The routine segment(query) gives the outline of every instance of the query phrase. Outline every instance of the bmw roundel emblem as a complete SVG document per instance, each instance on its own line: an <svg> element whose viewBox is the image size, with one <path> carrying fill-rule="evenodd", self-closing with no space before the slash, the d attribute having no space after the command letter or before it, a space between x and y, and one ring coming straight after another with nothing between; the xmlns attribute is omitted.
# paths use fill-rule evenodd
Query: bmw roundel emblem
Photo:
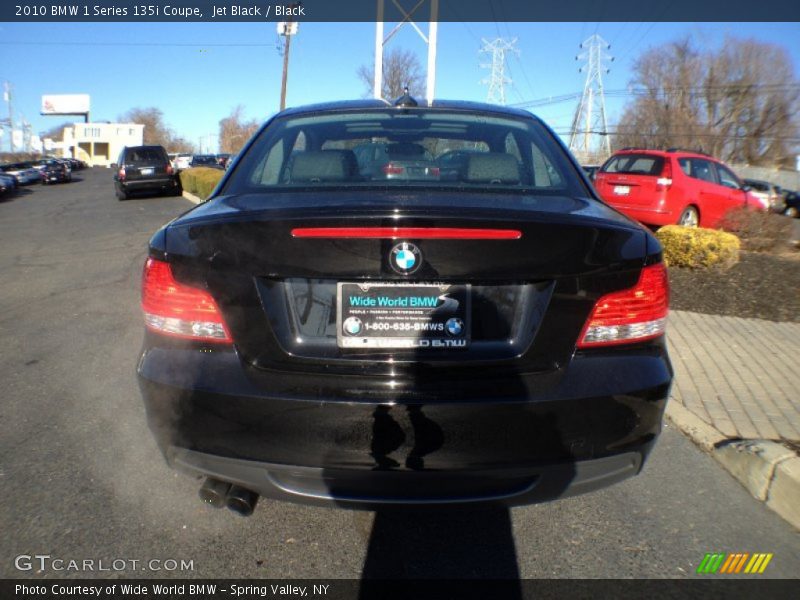
<svg viewBox="0 0 800 600"><path fill-rule="evenodd" d="M361 332L362 328L362 321L357 317L351 316L344 321L343 325L343 329L346 334L353 336L357 335Z"/></svg>
<svg viewBox="0 0 800 600"><path fill-rule="evenodd" d="M446 330L448 334L455 337L459 336L463 333L464 325L462 320L458 318L449 318L445 325Z"/></svg>
<svg viewBox="0 0 800 600"><path fill-rule="evenodd" d="M420 249L415 245L407 242L403 242L394 246L391 250L389 260L390 264L394 270L402 274L410 274L417 270L422 264Z"/></svg>

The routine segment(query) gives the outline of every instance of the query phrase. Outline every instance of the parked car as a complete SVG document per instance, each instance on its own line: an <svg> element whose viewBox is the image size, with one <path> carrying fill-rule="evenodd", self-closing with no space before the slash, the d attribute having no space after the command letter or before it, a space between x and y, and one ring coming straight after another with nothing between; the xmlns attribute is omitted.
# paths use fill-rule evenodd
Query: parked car
<svg viewBox="0 0 800 600"><path fill-rule="evenodd" d="M194 155L191 160L190 167L197 167L202 166L218 168L219 165L214 155Z"/></svg>
<svg viewBox="0 0 800 600"><path fill-rule="evenodd" d="M437 102L422 107L406 95L396 106L369 99L281 111L261 128L206 202L165 225L151 238L142 281L142 306L146 331L137 371L150 427L170 466L205 478L201 498L249 515L259 495L293 501L366 508L390 505L490 502L511 505L550 500L602 488L639 472L659 432L672 377L664 336L669 292L660 244L649 231L601 202L555 134L530 112L490 104ZM392 179L380 170L368 177L358 170L354 148L370 146L374 139L385 139L391 160L391 144L444 147L455 142L483 144L487 151L472 153L459 180L442 180L420 169Z"/></svg>
<svg viewBox="0 0 800 600"><path fill-rule="evenodd" d="M64 183L72 181L72 176L70 168L64 161L56 159L49 159L42 162L40 170L42 184L59 183Z"/></svg>
<svg viewBox="0 0 800 600"><path fill-rule="evenodd" d="M761 203L765 210L769 210L773 212L783 212L785 205L781 187L766 181L746 178L742 182L747 186L749 186L751 195L755 196Z"/></svg>
<svg viewBox="0 0 800 600"><path fill-rule="evenodd" d="M800 217L800 192L794 191L786 191L784 198L785 207L782 214L795 218Z"/></svg>
<svg viewBox="0 0 800 600"><path fill-rule="evenodd" d="M231 154L227 153L218 153L215 157L217 163L221 168L225 169L227 164L231 157Z"/></svg>
<svg viewBox="0 0 800 600"><path fill-rule="evenodd" d="M11 175L3 173L0 169L0 197L6 197L12 194L17 191L19 184L17 178Z"/></svg>
<svg viewBox="0 0 800 600"><path fill-rule="evenodd" d="M656 150L631 148L618 151L607 160L595 176L595 188L606 202L623 213L647 225L658 226L673 224L695 227L718 228L721 219L731 210L742 207L764 208L749 192L733 171L721 161L705 154L680 150Z"/></svg>
<svg viewBox="0 0 800 600"><path fill-rule="evenodd" d="M180 153L175 156L171 163L173 167L176 172L189 168L192 160L192 154Z"/></svg>
<svg viewBox="0 0 800 600"><path fill-rule="evenodd" d="M19 185L28 185L41 182L41 175L40 171L32 166L32 163L26 162L1 165L0 168L5 174L15 177Z"/></svg>
<svg viewBox="0 0 800 600"><path fill-rule="evenodd" d="M390 143L378 142L370 142L359 145L353 148L358 170L362 176L368 179L407 180L421 180L434 181L439 179L440 169L430 152L421 143L406 141L399 141Z"/></svg>
<svg viewBox="0 0 800 600"><path fill-rule="evenodd" d="M69 163L72 171L82 170L88 167L87 163L81 160L71 157L65 158Z"/></svg>
<svg viewBox="0 0 800 600"><path fill-rule="evenodd" d="M166 150L161 146L149 145L127 147L123 148L116 164L117 171L114 176L115 192L119 200L126 200L134 193L167 193L173 195L180 195L182 191L179 179L169 162Z"/></svg>
<svg viewBox="0 0 800 600"><path fill-rule="evenodd" d="M224 168L226 170L230 169L230 168L237 156L237 154L232 154L225 163Z"/></svg>

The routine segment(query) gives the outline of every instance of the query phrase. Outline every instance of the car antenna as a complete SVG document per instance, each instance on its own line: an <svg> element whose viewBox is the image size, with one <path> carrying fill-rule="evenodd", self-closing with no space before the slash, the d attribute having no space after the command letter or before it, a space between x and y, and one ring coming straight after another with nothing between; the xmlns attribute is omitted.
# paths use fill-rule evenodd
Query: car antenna
<svg viewBox="0 0 800 600"><path fill-rule="evenodd" d="M395 100L394 106L399 107L418 107L418 102L409 94L409 90L408 86L404 86L404 94Z"/></svg>

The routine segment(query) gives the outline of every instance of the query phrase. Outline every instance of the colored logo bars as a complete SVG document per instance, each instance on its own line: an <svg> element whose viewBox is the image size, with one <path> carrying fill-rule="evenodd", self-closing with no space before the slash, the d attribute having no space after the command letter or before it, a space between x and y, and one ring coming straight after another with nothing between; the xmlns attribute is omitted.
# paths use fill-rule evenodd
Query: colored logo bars
<svg viewBox="0 0 800 600"><path fill-rule="evenodd" d="M699 574L760 574L764 572L767 566L773 557L773 553L706 553L696 572Z"/></svg>

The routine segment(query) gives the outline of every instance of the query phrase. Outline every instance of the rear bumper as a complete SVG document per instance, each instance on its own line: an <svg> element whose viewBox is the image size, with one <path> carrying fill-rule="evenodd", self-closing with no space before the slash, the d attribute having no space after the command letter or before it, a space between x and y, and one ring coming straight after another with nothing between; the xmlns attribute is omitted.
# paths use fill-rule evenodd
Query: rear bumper
<svg viewBox="0 0 800 600"><path fill-rule="evenodd" d="M174 189L178 184L177 179L173 177L167 177L163 178L159 178L136 180L127 180L123 182L116 182L124 192L132 192L157 189L155 190L163 190Z"/></svg>
<svg viewBox="0 0 800 600"><path fill-rule="evenodd" d="M144 351L137 371L151 429L170 466L190 473L210 476L246 487L265 496L297 502L365 508L386 504L423 504L489 502L516 505L555 499L602 488L639 472L659 432L673 373L662 343L612 353L576 356L562 372L547 375L518 373L497 375L483 369L472 382L443 374L437 387L449 393L404 401L364 378L303 373L267 372L243 366L236 352L149 348Z"/></svg>
<svg viewBox="0 0 800 600"><path fill-rule="evenodd" d="M179 471L198 476L210 476L251 490L265 497L304 504L364 509L375 509L382 506L416 504L420 505L490 503L512 506L543 502L598 490L633 476L639 472L653 443L648 443L637 450L602 458L545 465L523 469L492 469L468 472L421 470L363 470L302 467L229 458L197 452L177 447L169 447L166 452L168 463Z"/></svg>

